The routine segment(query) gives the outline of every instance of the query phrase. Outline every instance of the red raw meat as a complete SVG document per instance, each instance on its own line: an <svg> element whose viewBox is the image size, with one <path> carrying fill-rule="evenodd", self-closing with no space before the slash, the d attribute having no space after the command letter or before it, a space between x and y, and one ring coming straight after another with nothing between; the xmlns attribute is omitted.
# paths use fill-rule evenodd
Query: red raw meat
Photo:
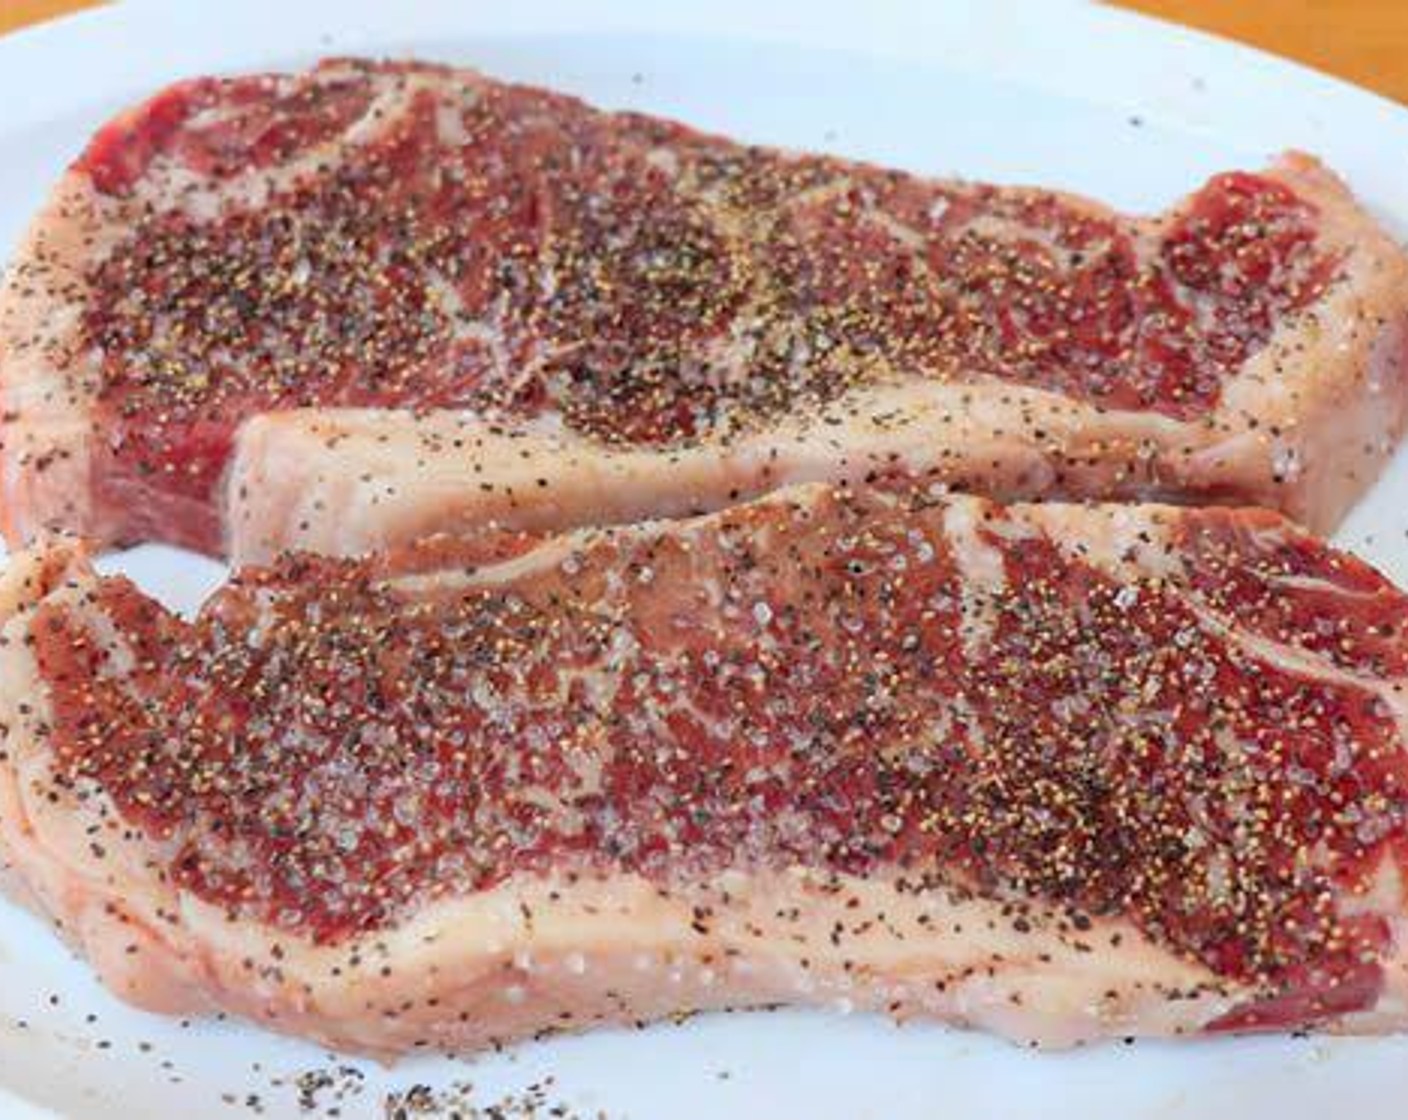
<svg viewBox="0 0 1408 1120"><path fill-rule="evenodd" d="M436 545L389 562L297 557L240 573L191 623L175 618L122 579L98 577L69 544L22 555L0 585L7 617L0 649L0 850L30 894L127 999L172 1012L221 1007L341 1047L388 1055L419 1046L464 1050L535 1033L725 1006L817 1002L969 1023L1051 1045L1101 1036L1312 1027L1362 1032L1402 1028L1408 987L1402 871L1408 844L1404 682L1408 599L1375 572L1268 512L1160 507L1011 506L812 486L695 520Z"/></svg>
<svg viewBox="0 0 1408 1120"><path fill-rule="evenodd" d="M291 546L351 553L487 523L539 529L702 511L790 482L900 476L1003 496L1140 498L1271 505L1326 530L1374 477L1402 430L1408 398L1405 257L1332 176L1307 156L1287 156L1264 173L1222 174L1163 216L1133 220L1069 194L928 180L846 160L746 146L643 115L599 112L572 98L431 65L339 61L299 75L197 80L176 85L104 128L62 181L21 250L0 303L0 502L12 544L55 526L111 540L161 539L249 560Z"/></svg>

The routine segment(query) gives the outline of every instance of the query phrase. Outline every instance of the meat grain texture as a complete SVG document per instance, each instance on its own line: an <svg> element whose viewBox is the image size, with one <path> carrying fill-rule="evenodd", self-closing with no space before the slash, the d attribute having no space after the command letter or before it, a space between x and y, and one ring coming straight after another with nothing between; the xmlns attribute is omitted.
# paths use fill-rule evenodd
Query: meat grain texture
<svg viewBox="0 0 1408 1120"><path fill-rule="evenodd" d="M55 527L110 541L159 539L253 562L291 546L340 555L399 546L427 533L483 527L546 529L702 512L794 482L900 479L972 490L1000 498L1109 498L1266 505L1327 531L1375 477L1402 432L1408 398L1408 272L1403 255L1333 175L1308 156L1288 154L1263 172L1222 174L1163 215L1137 220L1064 193L930 180L839 159L749 147L636 113L603 113L567 97L437 66L331 61L308 73L180 83L109 124L62 180L28 236L0 297L0 506L12 545Z"/></svg>
<svg viewBox="0 0 1408 1120"><path fill-rule="evenodd" d="M496 533L359 561L298 557L241 572L191 623L172 616L123 579L98 577L76 546L54 545L19 556L4 575L0 682L0 851L27 894L126 1000L167 1012L229 1011L335 1047L387 1057L418 1048L465 1051L529 1036L713 1008L802 1003L977 1025L1025 1042L1060 1046L1097 1037L1304 1028L1366 1033L1403 1027L1408 981L1403 870L1408 811L1404 688L1408 599L1371 569L1267 511L1015 504L810 485L702 518L553 534Z"/></svg>

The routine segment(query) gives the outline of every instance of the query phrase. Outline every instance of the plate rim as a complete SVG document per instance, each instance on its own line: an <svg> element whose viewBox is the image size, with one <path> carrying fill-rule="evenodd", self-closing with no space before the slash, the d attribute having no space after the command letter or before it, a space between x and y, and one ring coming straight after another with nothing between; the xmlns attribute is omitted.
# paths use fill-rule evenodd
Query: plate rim
<svg viewBox="0 0 1408 1120"><path fill-rule="evenodd" d="M864 21L856 21L846 0L791 0L765 7L747 0L711 0L710 5L653 5L637 0L597 0L586 17L582 6L566 0L524 0L510 7L481 0L424 0L394 13L372 0L303 0L295 11L293 27L357 13L358 37L400 38L473 15L475 33L520 35L652 33L676 37L697 35L815 47L826 41L850 51L935 60L935 49L921 45L919 32L988 30L994 25L1028 34L986 44L977 69L1001 50L1025 60L1039 55L1056 59L1066 41L1109 37L1112 49L1133 38L1174 71L1198 69L1189 63L1239 64L1260 84L1273 81L1276 93L1314 93L1377 115L1386 114L1408 131L1408 105L1324 70L1250 44L1139 11L1086 0L994 0L990 5L968 0L926 5L922 0L872 0ZM103 48L116 55L142 32L169 34L174 30L200 26L208 39L225 39L225 30L252 27L267 32L272 13L287 27L291 9L277 0L202 5L198 17L180 0L125 0L68 13L0 35L0 93L13 111L15 93L34 101L33 90L22 86L34 57L19 65L19 52L67 55L76 47ZM1064 66L1055 71L1056 78L1073 91L1100 89L1102 82L1116 83L1127 68L1119 67L1107 78L1091 68ZM1111 51L1106 60L1118 63L1120 51ZM1116 86L1126 98L1130 88Z"/></svg>
<svg viewBox="0 0 1408 1120"><path fill-rule="evenodd" d="M167 80L200 73L274 68L322 53L407 54L407 47L468 38L648 36L844 52L930 65L1080 101L1119 105L1133 114L1196 135L1229 139L1266 155L1267 136L1313 150L1353 181L1358 195L1379 214L1394 213L1399 230L1408 234L1408 207L1403 200L1403 163L1384 154L1408 150L1408 105L1264 50L1127 9L1077 0L868 0L864 20L855 18L854 0L715 0L661 5L645 0L523 0L511 5L482 0L419 0L413 5L386 5L373 0L260 0L192 5L176 0L130 0L58 18L0 38L0 102L7 106L5 129L38 128L57 113L92 105L98 92L135 99ZM171 65L172 54L131 49L154 38L183 44L180 65ZM45 75L36 96L33 75Z"/></svg>

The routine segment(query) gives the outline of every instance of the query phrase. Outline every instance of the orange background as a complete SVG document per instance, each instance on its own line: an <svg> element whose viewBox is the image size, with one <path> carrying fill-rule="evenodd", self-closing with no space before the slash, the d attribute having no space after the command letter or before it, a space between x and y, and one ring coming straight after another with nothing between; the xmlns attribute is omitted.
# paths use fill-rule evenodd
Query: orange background
<svg viewBox="0 0 1408 1120"><path fill-rule="evenodd" d="M1408 103L1408 0L1131 0L1123 5L1220 33L1307 63ZM89 5L93 0L0 0L0 32Z"/></svg>

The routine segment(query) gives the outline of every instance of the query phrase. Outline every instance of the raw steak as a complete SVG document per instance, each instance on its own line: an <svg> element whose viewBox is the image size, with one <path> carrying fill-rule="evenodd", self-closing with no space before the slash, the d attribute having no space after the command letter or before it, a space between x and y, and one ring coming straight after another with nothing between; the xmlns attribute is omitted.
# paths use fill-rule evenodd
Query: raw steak
<svg viewBox="0 0 1408 1120"><path fill-rule="evenodd" d="M1402 254L1332 176L1307 156L1288 155L1262 174L1222 174L1162 217L1132 220L1066 194L931 180L832 158L744 146L641 115L600 113L571 98L435 66L340 61L301 75L194 80L174 86L105 127L65 177L21 249L0 303L1 497L11 542L53 525L111 540L161 539L250 560L287 545L344 553L402 543L423 532L487 524L542 528L703 511L789 482L903 476L1004 496L1144 498L1271 505L1326 530L1375 476L1405 424L1408 274Z"/></svg>
<svg viewBox="0 0 1408 1120"><path fill-rule="evenodd" d="M545 1032L721 1007L801 1002L971 1023L1020 1040L1057 1045L1095 1037L1314 1027L1365 1033L1404 1026L1408 979L1402 869L1408 846L1404 687L1408 600L1372 570L1267 512L1163 507L999 506L971 497L919 498L809 485L693 521L437 544L373 562L294 557L238 575L191 624L170 615L121 578L100 579L70 546L23 554L4 576L0 845L31 897L128 1000L175 1013L220 1007L340 1047L387 1056L420 1046L459 1051Z"/></svg>

